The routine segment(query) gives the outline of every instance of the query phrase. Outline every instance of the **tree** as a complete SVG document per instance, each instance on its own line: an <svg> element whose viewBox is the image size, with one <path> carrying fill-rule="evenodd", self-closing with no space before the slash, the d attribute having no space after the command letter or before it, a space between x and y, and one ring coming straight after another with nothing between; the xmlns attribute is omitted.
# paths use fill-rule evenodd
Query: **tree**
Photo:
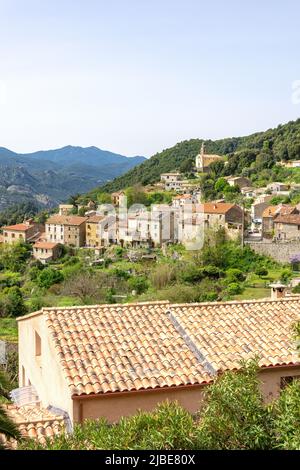
<svg viewBox="0 0 300 470"><path fill-rule="evenodd" d="M258 450L268 449L272 447L272 420L268 408L264 405L262 395L259 387L258 370L257 363L252 361L245 367L241 370L237 372L226 372L218 378L211 386L206 389L204 406L199 415L199 425L197 434L198 438L198 448L203 449L230 450L239 449Z"/></svg>
<svg viewBox="0 0 300 470"><path fill-rule="evenodd" d="M214 187L216 191L222 193L225 189L225 188L229 186L229 184L227 180L223 177L219 178L217 180Z"/></svg>
<svg viewBox="0 0 300 470"><path fill-rule="evenodd" d="M4 435L6 439L20 439L20 433L17 427L9 417L4 407L0 403L0 434ZM4 372L0 368L0 399L7 397L7 392L9 385L7 378ZM3 443L1 443L1 437L0 440L0 449L4 449L5 447Z"/></svg>
<svg viewBox="0 0 300 470"><path fill-rule="evenodd" d="M191 158L190 158L186 160L182 162L182 163L180 166L180 173L185 174L187 174L192 173L195 165L195 160Z"/></svg>
<svg viewBox="0 0 300 470"><path fill-rule="evenodd" d="M62 282L64 278L63 279L63 274L59 271L52 268L45 268L45 269L41 271L37 278L37 283L39 287L43 288L47 288L47 289L54 284L56 284Z"/></svg>
<svg viewBox="0 0 300 470"><path fill-rule="evenodd" d="M299 380L295 380L294 382L284 388L278 400L274 403L272 411L274 418L274 425L275 447L285 450L300 450L300 425L299 427L300 419L300 384Z"/></svg>
<svg viewBox="0 0 300 470"><path fill-rule="evenodd" d="M127 205L129 209L133 204L141 204L146 205L148 201L147 200L147 196L144 189L141 185L137 184L135 186L127 188L125 192L127 199Z"/></svg>
<svg viewBox="0 0 300 470"><path fill-rule="evenodd" d="M3 296L1 300L0 307L0 315L7 317L14 317L21 316L27 313L27 309L24 301L22 293L19 287L15 286L9 288Z"/></svg>

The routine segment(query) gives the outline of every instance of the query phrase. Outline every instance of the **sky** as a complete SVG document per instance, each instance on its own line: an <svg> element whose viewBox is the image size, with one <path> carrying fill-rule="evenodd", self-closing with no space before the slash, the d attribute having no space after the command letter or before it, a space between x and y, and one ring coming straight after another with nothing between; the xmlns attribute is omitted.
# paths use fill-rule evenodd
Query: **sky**
<svg viewBox="0 0 300 470"><path fill-rule="evenodd" d="M244 135L267 129L300 117L300 0L249 0L244 2L233 0L76 0L0 0L0 146L22 153L45 149L58 148L66 145L93 146L130 156L143 155L148 157L185 139L196 138L212 139Z"/></svg>

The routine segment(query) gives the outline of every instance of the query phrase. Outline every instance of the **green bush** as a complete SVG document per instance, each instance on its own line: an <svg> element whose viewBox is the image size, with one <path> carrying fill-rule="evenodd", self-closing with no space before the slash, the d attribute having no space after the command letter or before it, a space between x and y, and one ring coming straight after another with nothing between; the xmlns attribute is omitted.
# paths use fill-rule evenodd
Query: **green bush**
<svg viewBox="0 0 300 470"><path fill-rule="evenodd" d="M211 449L224 450L243 449L248 450L261 449L268 449L272 447L272 420L267 408L264 404L262 395L260 390L257 372L257 364L254 362L249 364L246 368L236 373L226 372L215 381L214 384L206 389L205 396L205 405L199 415L199 425L197 431L197 449Z"/></svg>
<svg viewBox="0 0 300 470"><path fill-rule="evenodd" d="M261 277L269 275L268 274L268 270L263 266L258 267L255 271L255 274Z"/></svg>
<svg viewBox="0 0 300 470"><path fill-rule="evenodd" d="M59 271L52 268L46 268L40 273L37 279L37 283L39 287L43 288L47 288L47 289L54 284L56 284L62 282L64 278L62 273Z"/></svg>
<svg viewBox="0 0 300 470"><path fill-rule="evenodd" d="M299 379L284 388L279 398L273 405L274 425L275 447L285 450L300 450L300 384Z"/></svg>
<svg viewBox="0 0 300 470"><path fill-rule="evenodd" d="M239 284L235 282L228 284L227 289L226 289L228 294L231 295L237 295L242 293L243 291L243 287Z"/></svg>
<svg viewBox="0 0 300 470"><path fill-rule="evenodd" d="M138 276L140 277L133 277L129 279L128 283L129 287L131 290L135 290L138 295L143 293L148 289L149 285L149 283L146 277L142 276Z"/></svg>
<svg viewBox="0 0 300 470"><path fill-rule="evenodd" d="M24 301L22 293L19 287L15 286L6 290L4 296L3 294L0 300L0 316L6 317L10 317L10 316L14 317L21 316L27 313L27 310Z"/></svg>
<svg viewBox="0 0 300 470"><path fill-rule="evenodd" d="M283 271L282 269L280 280L281 282L286 284L290 281L292 277L292 273L291 269L284 269Z"/></svg>
<svg viewBox="0 0 300 470"><path fill-rule="evenodd" d="M226 280L229 284L234 283L243 282L245 279L246 278L243 272L240 270L236 268L231 268L226 271Z"/></svg>

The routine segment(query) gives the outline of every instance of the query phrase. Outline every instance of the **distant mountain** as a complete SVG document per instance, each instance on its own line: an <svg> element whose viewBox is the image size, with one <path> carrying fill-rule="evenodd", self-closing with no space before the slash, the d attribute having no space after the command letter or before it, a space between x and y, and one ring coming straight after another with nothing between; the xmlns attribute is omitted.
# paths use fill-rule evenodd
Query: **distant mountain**
<svg viewBox="0 0 300 470"><path fill-rule="evenodd" d="M130 169L144 161L144 157L138 156L130 158L94 147L83 148L79 147L67 146L60 149L42 151L26 154L18 154L0 146L0 211L13 204L30 201L37 203L41 207L52 207L64 201L72 194L84 192L103 184L126 172Z"/></svg>

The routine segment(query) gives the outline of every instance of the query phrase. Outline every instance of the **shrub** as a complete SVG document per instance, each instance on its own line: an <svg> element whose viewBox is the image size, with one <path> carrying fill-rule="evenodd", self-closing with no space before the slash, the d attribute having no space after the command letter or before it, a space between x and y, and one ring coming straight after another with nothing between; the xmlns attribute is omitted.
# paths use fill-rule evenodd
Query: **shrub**
<svg viewBox="0 0 300 470"><path fill-rule="evenodd" d="M189 267L182 271L180 275L183 281L187 283L192 283L190 284L196 283L200 281L205 277L203 273L203 269L198 267L194 265L190 265Z"/></svg>
<svg viewBox="0 0 300 470"><path fill-rule="evenodd" d="M47 289L54 284L62 282L64 278L62 273L59 271L52 268L46 268L40 273L37 279L37 283L39 287L43 288L47 288Z"/></svg>
<svg viewBox="0 0 300 470"><path fill-rule="evenodd" d="M15 286L8 289L5 295L1 298L0 312L0 316L10 316L15 317L23 315L27 313L27 310L24 301L22 293L19 287Z"/></svg>
<svg viewBox="0 0 300 470"><path fill-rule="evenodd" d="M282 269L280 280L283 283L288 283L290 280L292 276L292 273L290 269L284 269L283 271Z"/></svg>
<svg viewBox="0 0 300 470"><path fill-rule="evenodd" d="M135 290L138 295L143 293L148 289L149 285L148 281L145 276L141 276L137 277L133 277L129 279L128 284L131 290Z"/></svg>
<svg viewBox="0 0 300 470"><path fill-rule="evenodd" d="M205 396L205 404L199 415L199 422L197 434L197 448L200 449L232 450L237 449L268 449L272 447L272 420L267 408L264 404L262 395L259 386L259 381L257 375L257 366L255 362L251 362L245 369L237 372L226 372L215 381L211 386L206 389Z"/></svg>
<svg viewBox="0 0 300 470"><path fill-rule="evenodd" d="M231 268L226 271L226 279L228 283L235 283L242 282L245 280L245 276L241 270L235 268Z"/></svg>
<svg viewBox="0 0 300 470"><path fill-rule="evenodd" d="M237 295L242 293L243 291L243 289L241 285L235 282L233 282L228 285L226 290L229 295Z"/></svg>
<svg viewBox="0 0 300 470"><path fill-rule="evenodd" d="M288 385L282 392L278 400L273 404L274 426L275 444L277 448L288 450L300 450L300 425L299 427L300 419L300 384L299 380L295 380L292 384Z"/></svg>
<svg viewBox="0 0 300 470"><path fill-rule="evenodd" d="M299 284L295 286L292 290L293 293L298 293L296 294L300 293L300 282Z"/></svg>
<svg viewBox="0 0 300 470"><path fill-rule="evenodd" d="M264 266L260 266L262 267L258 267L255 271L255 274L261 277L263 276L267 276L268 275L268 271Z"/></svg>

